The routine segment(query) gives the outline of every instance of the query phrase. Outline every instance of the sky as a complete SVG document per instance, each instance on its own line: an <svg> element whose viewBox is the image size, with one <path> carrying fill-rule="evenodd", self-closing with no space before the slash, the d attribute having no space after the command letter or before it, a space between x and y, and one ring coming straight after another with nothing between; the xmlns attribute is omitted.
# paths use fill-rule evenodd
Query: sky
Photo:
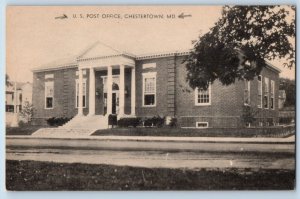
<svg viewBox="0 0 300 199"><path fill-rule="evenodd" d="M192 40L196 40L200 34L208 31L218 19L221 15L221 6L215 6L120 6L103 6L93 7L89 6L73 7L69 6L51 7L41 7L37 6L29 7L16 6L7 8L6 49L6 72L12 81L32 82L32 74L31 69L50 63L56 60L72 57L75 57L89 46L98 41L106 44L118 49L135 54L142 54L169 51L187 50L192 48ZM280 76L295 79L295 69L292 70L282 67L282 61L276 60L270 62L282 70ZM64 14L67 15L68 19L54 19ZM176 17L182 13L188 16L183 19ZM159 15L162 18L150 18L155 15ZM141 14L146 15L146 18L139 18ZM135 18L131 18L134 14Z"/></svg>

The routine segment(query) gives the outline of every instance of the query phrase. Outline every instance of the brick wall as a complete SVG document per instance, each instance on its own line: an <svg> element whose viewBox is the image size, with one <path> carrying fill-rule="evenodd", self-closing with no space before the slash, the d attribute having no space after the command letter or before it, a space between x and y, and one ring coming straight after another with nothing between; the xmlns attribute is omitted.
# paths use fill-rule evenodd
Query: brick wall
<svg viewBox="0 0 300 199"><path fill-rule="evenodd" d="M65 69L43 72L35 72L33 75L33 96L34 116L33 116L38 123L42 123L46 119L52 117L73 117L77 114L78 110L75 106L76 98L75 100L76 89L75 84L76 78L76 68L68 68L70 69ZM53 109L45 109L45 82L52 81L54 82L54 94ZM88 87L88 80L89 70L83 77L87 79L87 90L86 97L87 103L86 108L83 109L84 114L88 114L88 98L89 94ZM51 79L45 79L45 74L53 74L55 78Z"/></svg>
<svg viewBox="0 0 300 199"><path fill-rule="evenodd" d="M178 57L176 64L176 74L182 74L177 76L176 87L176 114L182 126L191 127L195 127L197 122L208 122L210 127L235 127L244 126L241 122L241 115L243 114L244 98L244 81L238 81L234 84L227 86L223 86L219 81L215 81L211 86L211 105L199 106L195 106L195 92L188 84L186 80L186 68L184 62L183 64L184 57ZM271 80L275 80L275 103L274 101L275 110L265 109L264 108L258 109L257 104L258 85L257 78L250 82L250 97L251 106L257 112L256 116L257 120L254 125L258 125L259 121L273 123L269 121L277 122L278 118L278 99L279 77L278 73L268 68L264 68L261 73L262 77L267 77ZM269 90L271 87L269 82L269 84ZM263 91L264 89L264 81L263 84Z"/></svg>
<svg viewBox="0 0 300 199"><path fill-rule="evenodd" d="M211 86L211 105L197 106L195 104L195 92L188 84L186 80L186 69L184 61L185 57L178 57L176 64L176 73L181 75L177 75L176 88L176 114L182 126L195 127L195 122L208 122L210 127L217 127L226 126L230 127L235 126L239 126L236 118L240 116L241 111L241 105L242 107L240 96L237 91L238 89L235 85L223 86L219 81L215 81Z"/></svg>
<svg viewBox="0 0 300 199"><path fill-rule="evenodd" d="M165 116L174 114L169 104L169 109L168 106L168 99L170 103L171 98L168 98L168 88L170 89L171 82L168 85L168 68L171 68L174 61L174 57L169 57L167 58L159 58L144 60L136 61L136 115L144 117L142 116L151 117L156 115ZM142 73L146 73L149 72L157 72L156 81L156 107L143 107L143 90L142 92L143 78ZM151 68L143 69L142 65L148 63L156 63L156 68Z"/></svg>

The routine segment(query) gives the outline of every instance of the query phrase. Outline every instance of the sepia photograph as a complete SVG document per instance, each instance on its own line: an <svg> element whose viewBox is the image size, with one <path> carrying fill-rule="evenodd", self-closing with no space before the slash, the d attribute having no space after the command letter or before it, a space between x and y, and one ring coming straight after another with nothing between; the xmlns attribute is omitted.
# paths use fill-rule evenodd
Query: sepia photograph
<svg viewBox="0 0 300 199"><path fill-rule="evenodd" d="M197 191L248 190L295 190L296 174L296 121L296 73L296 38L296 5L250 5L246 6L230 5L209 6L199 5L98 6L6 6L5 134L5 182L7 191L146 191L193 190Z"/></svg>

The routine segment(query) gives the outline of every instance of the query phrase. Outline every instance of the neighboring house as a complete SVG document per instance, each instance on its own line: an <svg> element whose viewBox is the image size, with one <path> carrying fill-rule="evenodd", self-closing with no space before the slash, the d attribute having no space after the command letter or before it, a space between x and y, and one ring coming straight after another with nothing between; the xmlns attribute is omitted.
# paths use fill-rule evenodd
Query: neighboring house
<svg viewBox="0 0 300 199"><path fill-rule="evenodd" d="M14 100L16 100L16 104L17 112L20 112L24 106L26 101L30 103L31 105L32 101L32 84L28 82L25 83L21 82L16 82L16 94L13 92L15 92L15 83L11 81L11 85L7 86L6 87L6 112L14 112Z"/></svg>
<svg viewBox="0 0 300 199"><path fill-rule="evenodd" d="M13 119L13 115L15 111L19 113L23 108L26 102L32 103L32 84L28 82L25 83L21 82L11 82L10 86L6 86L6 102L5 100L6 108L5 106L6 112L6 125L10 125ZM15 92L15 84L16 86L16 95ZM15 102L16 99L16 104Z"/></svg>
<svg viewBox="0 0 300 199"><path fill-rule="evenodd" d="M35 107L35 122L42 122L51 117L88 117L94 115L103 115L116 114L120 117L144 117L163 116L176 117L180 126L187 128L226 127L236 127L243 126L242 117L244 106L251 106L255 112L256 121L254 125L272 125L278 123L278 107L279 69L269 63L263 69L260 76L252 81L238 81L234 84L225 87L217 81L210 85L208 91L190 88L186 80L186 67L184 61L189 52L174 52L140 55L135 55L127 53L96 43L74 59L60 61L41 67L33 69L33 103Z"/></svg>
<svg viewBox="0 0 300 199"><path fill-rule="evenodd" d="M285 90L279 90L278 106L278 109L282 109L284 106L284 104L286 100L286 94Z"/></svg>

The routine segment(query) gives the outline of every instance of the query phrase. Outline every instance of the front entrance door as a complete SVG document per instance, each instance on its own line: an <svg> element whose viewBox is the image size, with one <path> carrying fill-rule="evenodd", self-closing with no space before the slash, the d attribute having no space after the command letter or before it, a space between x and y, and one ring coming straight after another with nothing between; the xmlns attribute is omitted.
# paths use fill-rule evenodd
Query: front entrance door
<svg viewBox="0 0 300 199"><path fill-rule="evenodd" d="M119 110L119 93L117 92L113 92L112 95L112 114L118 114Z"/></svg>

